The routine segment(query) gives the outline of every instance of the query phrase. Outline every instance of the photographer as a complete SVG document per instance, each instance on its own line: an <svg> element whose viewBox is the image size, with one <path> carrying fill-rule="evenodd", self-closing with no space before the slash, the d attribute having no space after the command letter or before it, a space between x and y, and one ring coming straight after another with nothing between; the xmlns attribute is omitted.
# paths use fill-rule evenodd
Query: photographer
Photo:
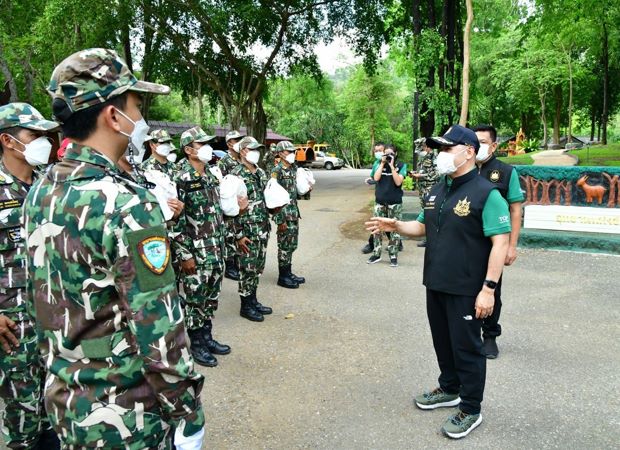
<svg viewBox="0 0 620 450"><path fill-rule="evenodd" d="M370 176L377 182L375 193L375 204L374 213L376 217L382 217L393 218L397 220L401 219L402 209L402 195L403 197L402 184L407 172L407 165L397 161L397 153L394 145L388 145L385 149L383 156L375 162ZM399 249L400 236L397 232L386 233L389 240L388 250L390 258L390 264L393 268L398 266L397 257ZM366 263L373 264L381 260L382 242L382 234L374 234L373 253Z"/></svg>

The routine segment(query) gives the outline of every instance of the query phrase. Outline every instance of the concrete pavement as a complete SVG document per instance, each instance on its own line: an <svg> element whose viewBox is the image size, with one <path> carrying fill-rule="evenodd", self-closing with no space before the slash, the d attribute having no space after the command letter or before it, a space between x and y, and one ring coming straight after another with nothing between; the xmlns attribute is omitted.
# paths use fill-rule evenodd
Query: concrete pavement
<svg viewBox="0 0 620 450"><path fill-rule="evenodd" d="M572 166L577 165L579 159L575 156L567 153L567 150L563 149L561 150L546 150L533 155L531 156L534 161L533 165L558 166Z"/></svg>

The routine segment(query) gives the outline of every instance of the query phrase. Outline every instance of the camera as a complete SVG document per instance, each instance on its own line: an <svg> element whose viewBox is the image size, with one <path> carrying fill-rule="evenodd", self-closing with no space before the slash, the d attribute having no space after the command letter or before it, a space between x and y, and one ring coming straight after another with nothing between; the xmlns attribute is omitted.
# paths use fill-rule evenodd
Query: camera
<svg viewBox="0 0 620 450"><path fill-rule="evenodd" d="M393 161L393 155L386 155L385 158L387 163L392 163Z"/></svg>

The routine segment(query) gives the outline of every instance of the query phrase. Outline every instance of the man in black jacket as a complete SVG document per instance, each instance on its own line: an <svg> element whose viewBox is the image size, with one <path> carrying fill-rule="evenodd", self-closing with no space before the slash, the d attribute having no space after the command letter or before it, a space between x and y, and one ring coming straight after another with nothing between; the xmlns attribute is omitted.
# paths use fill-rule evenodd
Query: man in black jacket
<svg viewBox="0 0 620 450"><path fill-rule="evenodd" d="M415 397L415 403L420 409L427 410L458 405L460 409L443 423L442 432L449 437L457 439L466 436L482 422L480 413L486 377L486 360L480 335L482 320L492 314L494 302L493 292L501 275L508 248L510 228L508 206L492 183L479 176L475 167L475 155L479 148L479 141L473 131L455 124L444 136L426 139L428 145L439 150L437 168L440 175L447 175L431 189L425 208L415 221L403 222L393 219L374 217L366 224L372 233L395 232L416 237L426 235L427 245L425 253L423 282L426 287L427 311L434 346L440 371L438 388Z"/></svg>
<svg viewBox="0 0 620 450"><path fill-rule="evenodd" d="M516 250L521 226L523 194L520 186L518 174L514 167L497 159L494 153L497 147L497 133L495 128L489 125L480 125L474 128L480 143L480 149L476 157L479 174L494 184L509 205L511 229L508 252L504 264L509 267L516 260L517 254ZM501 296L502 277L501 276L494 293L495 299L493 314L484 320L482 326L484 346L484 351L487 358L492 359L498 358L499 350L495 339L501 335L502 330L499 320L502 305Z"/></svg>

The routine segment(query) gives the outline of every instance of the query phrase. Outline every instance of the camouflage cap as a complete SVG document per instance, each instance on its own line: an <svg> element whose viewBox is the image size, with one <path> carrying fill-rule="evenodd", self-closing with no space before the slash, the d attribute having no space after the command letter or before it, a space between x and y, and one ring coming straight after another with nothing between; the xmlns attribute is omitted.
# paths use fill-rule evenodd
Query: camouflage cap
<svg viewBox="0 0 620 450"><path fill-rule="evenodd" d="M213 140L217 136L210 136L205 133L200 126L196 126L187 130L181 134L180 143L181 147L185 147L193 142L205 143Z"/></svg>
<svg viewBox="0 0 620 450"><path fill-rule="evenodd" d="M167 86L138 80L131 72L125 62L115 51L101 48L91 48L74 53L62 61L54 70L47 90L53 98L64 100L72 113L81 110L94 106L129 91L158 94L169 94L171 89Z"/></svg>
<svg viewBox="0 0 620 450"><path fill-rule="evenodd" d="M250 136L245 136L239 143L239 148L241 149L248 148L252 150L264 147L264 145L260 144L255 138Z"/></svg>
<svg viewBox="0 0 620 450"><path fill-rule="evenodd" d="M295 147L291 142L287 141L280 141L276 146L276 152L280 152L284 151L295 152L296 148Z"/></svg>
<svg viewBox="0 0 620 450"><path fill-rule="evenodd" d="M155 129L157 130L153 130L150 134L150 140L152 140L158 143L171 142L172 140L171 136L170 135L167 130L161 129Z"/></svg>
<svg viewBox="0 0 620 450"><path fill-rule="evenodd" d="M60 126L57 122L46 120L39 111L29 104L16 102L5 105L0 107L0 130L15 127L20 127L38 131L50 131L56 129Z"/></svg>
<svg viewBox="0 0 620 450"><path fill-rule="evenodd" d="M246 137L236 130L232 130L226 134L225 141L227 142L232 139L240 139L244 137Z"/></svg>

